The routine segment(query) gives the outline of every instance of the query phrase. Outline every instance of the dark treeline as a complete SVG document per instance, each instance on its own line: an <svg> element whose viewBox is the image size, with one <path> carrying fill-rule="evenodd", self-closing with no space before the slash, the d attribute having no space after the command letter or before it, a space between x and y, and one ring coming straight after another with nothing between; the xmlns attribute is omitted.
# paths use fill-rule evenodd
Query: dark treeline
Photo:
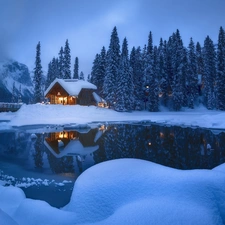
<svg viewBox="0 0 225 225"><path fill-rule="evenodd" d="M122 111L140 110L159 111L160 106L164 106L172 110L178 111L183 107L193 108L200 103L205 105L209 109L225 110L225 30L220 26L218 38L218 43L213 43L209 36L206 37L202 47L199 42L195 43L191 37L188 47L184 46L179 30L177 30L166 40L160 39L158 46L153 46L153 41L152 32L149 33L148 42L144 47L133 47L130 53L128 51L128 43L126 37L123 41L121 49L116 26L111 33L110 45L107 51L104 46L100 53L96 55L93 64L90 81L98 87L99 93L115 110Z"/></svg>

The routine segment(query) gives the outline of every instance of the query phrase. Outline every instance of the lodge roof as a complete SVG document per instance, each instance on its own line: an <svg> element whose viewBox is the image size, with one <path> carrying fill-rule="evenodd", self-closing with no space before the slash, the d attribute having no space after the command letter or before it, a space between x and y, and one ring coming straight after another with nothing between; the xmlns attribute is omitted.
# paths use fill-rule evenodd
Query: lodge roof
<svg viewBox="0 0 225 225"><path fill-rule="evenodd" d="M47 148L56 158L60 158L64 156L73 156L77 155L84 156L88 154L90 154L99 149L99 145L92 146L86 147L85 148L79 140L70 140L70 141L65 147L63 146L61 151L57 154L54 150L48 143L45 139L44 142L44 143Z"/></svg>
<svg viewBox="0 0 225 225"><path fill-rule="evenodd" d="M95 90L98 88L95 85L89 82L81 80L75 79L62 79L56 78L50 85L46 90L44 94L46 96L56 83L59 83L70 96L78 96L82 88L83 89L91 89Z"/></svg>

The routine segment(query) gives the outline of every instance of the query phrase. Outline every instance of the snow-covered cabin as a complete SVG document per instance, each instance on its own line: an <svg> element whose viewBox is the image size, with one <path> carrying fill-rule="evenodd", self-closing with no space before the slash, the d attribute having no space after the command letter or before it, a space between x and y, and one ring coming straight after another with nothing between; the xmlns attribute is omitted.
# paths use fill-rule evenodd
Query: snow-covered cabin
<svg viewBox="0 0 225 225"><path fill-rule="evenodd" d="M97 87L93 84L89 82L81 80L75 79L60 79L56 78L50 85L47 89L44 94L45 98L49 98L50 104L54 104L73 105L77 104L84 105L96 105L96 101L93 94L94 90L97 90Z"/></svg>

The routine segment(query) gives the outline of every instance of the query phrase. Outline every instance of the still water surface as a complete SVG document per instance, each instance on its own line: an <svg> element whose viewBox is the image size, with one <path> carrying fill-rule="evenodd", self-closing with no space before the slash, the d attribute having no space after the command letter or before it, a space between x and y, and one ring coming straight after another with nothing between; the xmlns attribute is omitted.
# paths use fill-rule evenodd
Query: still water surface
<svg viewBox="0 0 225 225"><path fill-rule="evenodd" d="M69 202L75 181L80 174L88 168L98 163L109 160L121 158L135 158L147 160L178 169L210 169L224 162L225 162L225 133L221 130L211 130L196 128L173 126L166 126L145 122L134 124L105 124L93 129L74 129L71 127L27 127L0 133L0 180L2 180L4 185L13 185L23 189L27 197L46 201L53 206L57 207L61 207L65 205Z"/></svg>

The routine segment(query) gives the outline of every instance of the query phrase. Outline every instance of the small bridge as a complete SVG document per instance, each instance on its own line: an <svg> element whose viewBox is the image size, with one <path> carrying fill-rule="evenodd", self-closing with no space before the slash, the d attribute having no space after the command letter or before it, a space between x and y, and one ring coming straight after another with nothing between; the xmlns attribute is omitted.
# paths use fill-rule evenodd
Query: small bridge
<svg viewBox="0 0 225 225"><path fill-rule="evenodd" d="M22 103L8 103L0 102L0 112L10 112L8 111L14 112L20 109L20 107L24 104Z"/></svg>

